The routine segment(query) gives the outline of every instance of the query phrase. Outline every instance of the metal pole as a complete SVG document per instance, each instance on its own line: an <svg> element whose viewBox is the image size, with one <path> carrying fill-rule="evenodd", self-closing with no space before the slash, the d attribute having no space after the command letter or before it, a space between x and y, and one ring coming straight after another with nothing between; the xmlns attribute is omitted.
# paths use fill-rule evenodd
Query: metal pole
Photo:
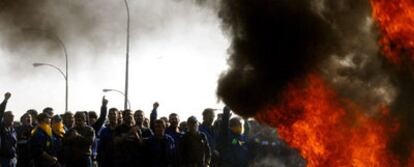
<svg viewBox="0 0 414 167"><path fill-rule="evenodd" d="M130 16L128 2L127 0L124 0L125 5L127 14L127 23L126 40L126 64L125 81L125 89L124 110L128 109L127 108L128 96L129 72L129 54L130 34Z"/></svg>
<svg viewBox="0 0 414 167"><path fill-rule="evenodd" d="M32 30L46 33L46 35L58 42L59 45L62 49L64 53L65 59L65 111L68 111L68 99L69 93L68 95L69 89L69 85L68 80L69 82L68 75L68 55L66 47L63 42L56 34L45 30L39 29L34 29L30 28L26 30Z"/></svg>

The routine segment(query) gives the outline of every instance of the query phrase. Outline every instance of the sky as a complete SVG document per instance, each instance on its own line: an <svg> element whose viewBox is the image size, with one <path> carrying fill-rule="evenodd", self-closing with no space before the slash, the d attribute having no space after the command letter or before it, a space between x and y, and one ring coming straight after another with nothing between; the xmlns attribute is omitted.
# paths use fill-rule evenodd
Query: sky
<svg viewBox="0 0 414 167"><path fill-rule="evenodd" d="M188 1L176 1L152 0L150 1L130 1L131 19L131 28L129 98L133 110L142 109L148 116L155 101L160 102L159 115L164 117L173 112L177 113L184 119L191 115L201 118L201 113L204 108L222 108L223 104L219 102L216 95L217 81L220 75L228 68L227 61L227 49L230 43L221 29L219 20L213 10ZM99 111L103 95L110 101L108 107L123 108L123 96L115 92L104 93L101 89L113 89L124 90L125 64L125 12L122 0L118 2L107 0L92 0L87 2L73 1L83 8L81 14L66 9L65 5L47 2L45 9L49 9L39 13L26 13L30 15L38 14L41 21L44 17L46 22L40 22L37 28L35 23L29 28L40 29L51 26L55 35L59 36L67 48L69 57L69 110L73 112L89 110ZM40 111L46 107L53 107L56 113L63 113L65 102L65 83L63 77L54 69L47 67L33 67L32 63L39 62L52 64L64 69L65 60L62 51L55 41L39 33L31 32L28 38L19 28L27 28L18 24L10 26L9 22L3 17L0 21L0 93L11 92L12 96L6 109L13 111L17 119L27 110L32 108ZM90 24L90 28L84 29L85 24Z"/></svg>

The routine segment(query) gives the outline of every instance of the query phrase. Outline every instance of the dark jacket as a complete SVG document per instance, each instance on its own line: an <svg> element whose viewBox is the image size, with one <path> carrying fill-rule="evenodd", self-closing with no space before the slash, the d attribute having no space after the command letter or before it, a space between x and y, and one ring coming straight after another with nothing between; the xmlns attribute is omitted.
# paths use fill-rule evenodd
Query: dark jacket
<svg viewBox="0 0 414 167"><path fill-rule="evenodd" d="M175 144L173 138L168 135L165 135L164 137L160 139L154 136L146 140L145 141L146 163L144 166L149 167L174 167L178 166L177 152Z"/></svg>
<svg viewBox="0 0 414 167"><path fill-rule="evenodd" d="M0 105L0 152L0 158L7 159L12 159L16 157L17 155L17 135L16 131L13 126L9 127L4 127L3 120L3 118L7 103L6 99L5 102L4 100Z"/></svg>
<svg viewBox="0 0 414 167"><path fill-rule="evenodd" d="M55 136L49 136L40 128L36 128L29 142L29 146L31 155L34 160L35 167L51 167L58 166L57 155L58 157L59 150L61 145L60 144Z"/></svg>
<svg viewBox="0 0 414 167"><path fill-rule="evenodd" d="M229 128L229 122L230 116L228 112L223 114L222 126L220 130L220 133L217 140L218 142L217 148L220 153L220 167L247 167L249 162L250 156L249 149L249 145L247 136L243 134L240 135L232 133Z"/></svg>
<svg viewBox="0 0 414 167"><path fill-rule="evenodd" d="M170 127L166 128L165 133L166 134L170 136L174 139L175 144L178 145L178 144L181 140L182 136L183 138L183 133L179 132L178 133L174 127L173 129L170 125Z"/></svg>
<svg viewBox="0 0 414 167"><path fill-rule="evenodd" d="M91 147L93 143L95 137L95 133L92 127L88 126L84 126L86 127L76 127L72 129L67 132L66 133L63 139L63 144L65 163L68 167L75 166L83 167L84 166L88 166L90 165L85 165L90 162L91 154ZM79 136L74 136L75 132L79 133Z"/></svg>
<svg viewBox="0 0 414 167"><path fill-rule="evenodd" d="M100 133L100 139L98 145L98 157L97 157L99 165L102 167L114 167L114 154L113 156L114 148L114 133L115 129L111 129L110 127L106 127L102 129Z"/></svg>
<svg viewBox="0 0 414 167"><path fill-rule="evenodd" d="M17 147L17 153L19 156L18 155L17 167L29 167L31 158L30 160L29 144L28 142L32 134L33 126L31 125L29 126L21 126L16 128L18 144Z"/></svg>
<svg viewBox="0 0 414 167"><path fill-rule="evenodd" d="M186 167L204 167L209 163L211 155L210 148L208 144L207 137L201 132L195 133L197 134L186 133L181 140L181 141L178 146L180 161L181 166Z"/></svg>
<svg viewBox="0 0 414 167"><path fill-rule="evenodd" d="M204 133L206 135L208 142L209 146L212 151L215 150L216 145L217 133L216 134L214 127L212 126L210 126L202 124L199 127L199 131Z"/></svg>
<svg viewBox="0 0 414 167"><path fill-rule="evenodd" d="M114 153L115 153L114 160L114 164L115 166L130 167L140 166L144 160L144 152L140 132L137 127L129 127L125 125L120 125L122 126L117 127L115 131L114 142L114 148L115 146ZM132 128L136 128L137 132L138 132L138 136L137 136L133 133L131 133Z"/></svg>

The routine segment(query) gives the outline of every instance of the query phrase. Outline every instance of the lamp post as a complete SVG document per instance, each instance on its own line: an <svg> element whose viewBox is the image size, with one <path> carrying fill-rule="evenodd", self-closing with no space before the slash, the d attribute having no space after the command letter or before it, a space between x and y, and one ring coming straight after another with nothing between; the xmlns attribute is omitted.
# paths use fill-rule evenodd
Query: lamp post
<svg viewBox="0 0 414 167"><path fill-rule="evenodd" d="M65 72L64 72L55 66L50 64L42 63L34 63L33 66L36 67L41 65L45 65L50 66L56 69L63 74L64 74L65 82L65 111L68 111L68 95L69 97L68 90L68 67L68 55L66 47L63 42L55 33L45 30L33 28L27 28L22 30L32 31L36 31L41 33L46 34L47 37L53 40L58 43L58 44L62 50L65 57ZM38 65L35 65L36 64Z"/></svg>
<svg viewBox="0 0 414 167"><path fill-rule="evenodd" d="M124 96L125 98L125 95L122 91L114 89L104 89L101 91L106 92L116 92ZM125 108L125 111L127 109L131 109L131 104L128 98L127 102L128 108Z"/></svg>
<svg viewBox="0 0 414 167"><path fill-rule="evenodd" d="M67 69L65 74L61 69L54 65L46 63L34 63L32 64L34 67L47 66L51 67L59 71L62 76L64 77L66 85L65 88L65 111L68 111L68 84L67 71Z"/></svg>
<svg viewBox="0 0 414 167"><path fill-rule="evenodd" d="M128 3L128 0L124 0L125 7L126 9L127 19L126 36L126 64L125 81L125 85L124 102L124 109L127 109L128 98L128 94L129 78L129 57L130 33L130 15Z"/></svg>

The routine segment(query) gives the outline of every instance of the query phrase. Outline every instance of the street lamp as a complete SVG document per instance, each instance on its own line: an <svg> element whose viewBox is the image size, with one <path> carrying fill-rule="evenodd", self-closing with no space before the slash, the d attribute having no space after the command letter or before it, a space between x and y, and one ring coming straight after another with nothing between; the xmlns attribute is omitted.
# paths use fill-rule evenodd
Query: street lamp
<svg viewBox="0 0 414 167"><path fill-rule="evenodd" d="M114 89L103 89L102 91L106 93L107 92L115 92L119 93L125 97L125 95L122 91ZM125 111L127 109L131 109L131 104L128 98L127 102L128 108L125 108Z"/></svg>
<svg viewBox="0 0 414 167"><path fill-rule="evenodd" d="M126 10L127 17L126 42L126 63L125 80L125 86L124 103L124 109L128 108L127 107L127 104L129 100L128 99L128 95L129 77L129 57L130 33L130 15L128 3L128 0L124 0L124 2Z"/></svg>
<svg viewBox="0 0 414 167"><path fill-rule="evenodd" d="M64 77L66 85L65 94L66 92L65 101L65 111L68 111L68 83L67 72L66 70L66 74L59 68L56 66L51 64L45 63L32 63L33 67L48 66L53 68L59 71L62 76Z"/></svg>
<svg viewBox="0 0 414 167"><path fill-rule="evenodd" d="M63 42L55 33L45 30L33 28L27 28L22 30L41 32L40 33L46 34L47 37L53 40L58 43L58 44L62 50L65 57L65 70L64 74L63 71L55 66L50 64L42 63L33 63L33 66L36 67L43 65L46 65L52 67L56 69L64 76L65 80L65 111L68 111L68 55L66 47Z"/></svg>

